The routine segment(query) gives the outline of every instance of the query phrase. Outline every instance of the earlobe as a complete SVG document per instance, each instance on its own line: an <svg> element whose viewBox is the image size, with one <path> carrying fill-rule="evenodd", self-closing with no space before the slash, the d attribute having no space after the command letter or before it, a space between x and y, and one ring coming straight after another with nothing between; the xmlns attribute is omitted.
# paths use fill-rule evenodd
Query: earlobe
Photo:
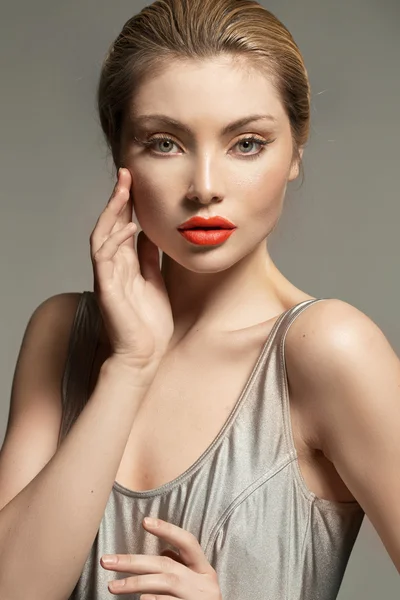
<svg viewBox="0 0 400 600"><path fill-rule="evenodd" d="M299 162L297 161L293 163L291 167L288 179L288 181L292 181L296 179L298 177L299 173Z"/></svg>
<svg viewBox="0 0 400 600"><path fill-rule="evenodd" d="M295 180L299 175L300 171L300 165L302 160L304 148L300 148L299 151L298 156L294 159L290 169L289 177L288 180L291 181Z"/></svg>

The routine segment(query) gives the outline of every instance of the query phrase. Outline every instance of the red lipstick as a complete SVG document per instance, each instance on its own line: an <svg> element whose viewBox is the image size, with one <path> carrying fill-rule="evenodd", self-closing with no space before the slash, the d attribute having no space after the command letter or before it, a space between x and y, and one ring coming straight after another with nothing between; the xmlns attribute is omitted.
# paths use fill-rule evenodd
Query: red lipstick
<svg viewBox="0 0 400 600"><path fill-rule="evenodd" d="M231 221L221 216L216 216L207 218L196 216L191 218L179 226L178 230L185 239L194 244L199 245L217 245L227 240L237 227Z"/></svg>

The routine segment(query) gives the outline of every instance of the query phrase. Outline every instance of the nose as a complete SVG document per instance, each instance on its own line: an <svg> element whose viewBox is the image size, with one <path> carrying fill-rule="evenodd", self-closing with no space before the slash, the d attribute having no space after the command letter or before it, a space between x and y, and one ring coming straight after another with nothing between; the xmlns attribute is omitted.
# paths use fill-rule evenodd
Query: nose
<svg viewBox="0 0 400 600"><path fill-rule="evenodd" d="M197 158L193 168L190 186L186 196L190 200L202 204L218 203L223 200L224 194L222 189L223 183L220 171L214 159L210 156L203 156Z"/></svg>

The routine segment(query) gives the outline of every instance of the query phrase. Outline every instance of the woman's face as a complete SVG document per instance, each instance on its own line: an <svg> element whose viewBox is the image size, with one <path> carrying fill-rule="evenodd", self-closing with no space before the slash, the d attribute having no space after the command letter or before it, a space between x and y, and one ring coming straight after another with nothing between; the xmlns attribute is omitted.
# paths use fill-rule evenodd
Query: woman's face
<svg viewBox="0 0 400 600"><path fill-rule="evenodd" d="M228 268L259 247L274 227L280 216L287 184L298 176L298 164L292 165L293 148L289 121L279 97L265 75L233 64L228 57L198 62L174 62L160 75L143 82L136 93L124 123L122 142L122 165L131 171L133 205L140 226L151 240L165 253L180 265L194 272L217 272ZM194 215L209 216L221 215L235 224L236 230L227 240L217 245L197 245L182 237L177 227ZM271 116L253 120L224 132L231 123L253 115ZM152 139L151 147L142 145ZM168 123L168 118L180 123Z"/></svg>

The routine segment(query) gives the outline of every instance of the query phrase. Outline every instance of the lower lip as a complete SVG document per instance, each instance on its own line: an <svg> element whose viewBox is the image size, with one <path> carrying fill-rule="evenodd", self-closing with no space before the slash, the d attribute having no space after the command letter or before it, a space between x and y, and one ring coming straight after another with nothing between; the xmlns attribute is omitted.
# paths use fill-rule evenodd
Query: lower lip
<svg viewBox="0 0 400 600"><path fill-rule="evenodd" d="M230 236L236 229L225 229L203 230L199 229L193 230L187 229L189 230L178 230L179 232L185 239L194 244L201 245L217 245L227 240Z"/></svg>

